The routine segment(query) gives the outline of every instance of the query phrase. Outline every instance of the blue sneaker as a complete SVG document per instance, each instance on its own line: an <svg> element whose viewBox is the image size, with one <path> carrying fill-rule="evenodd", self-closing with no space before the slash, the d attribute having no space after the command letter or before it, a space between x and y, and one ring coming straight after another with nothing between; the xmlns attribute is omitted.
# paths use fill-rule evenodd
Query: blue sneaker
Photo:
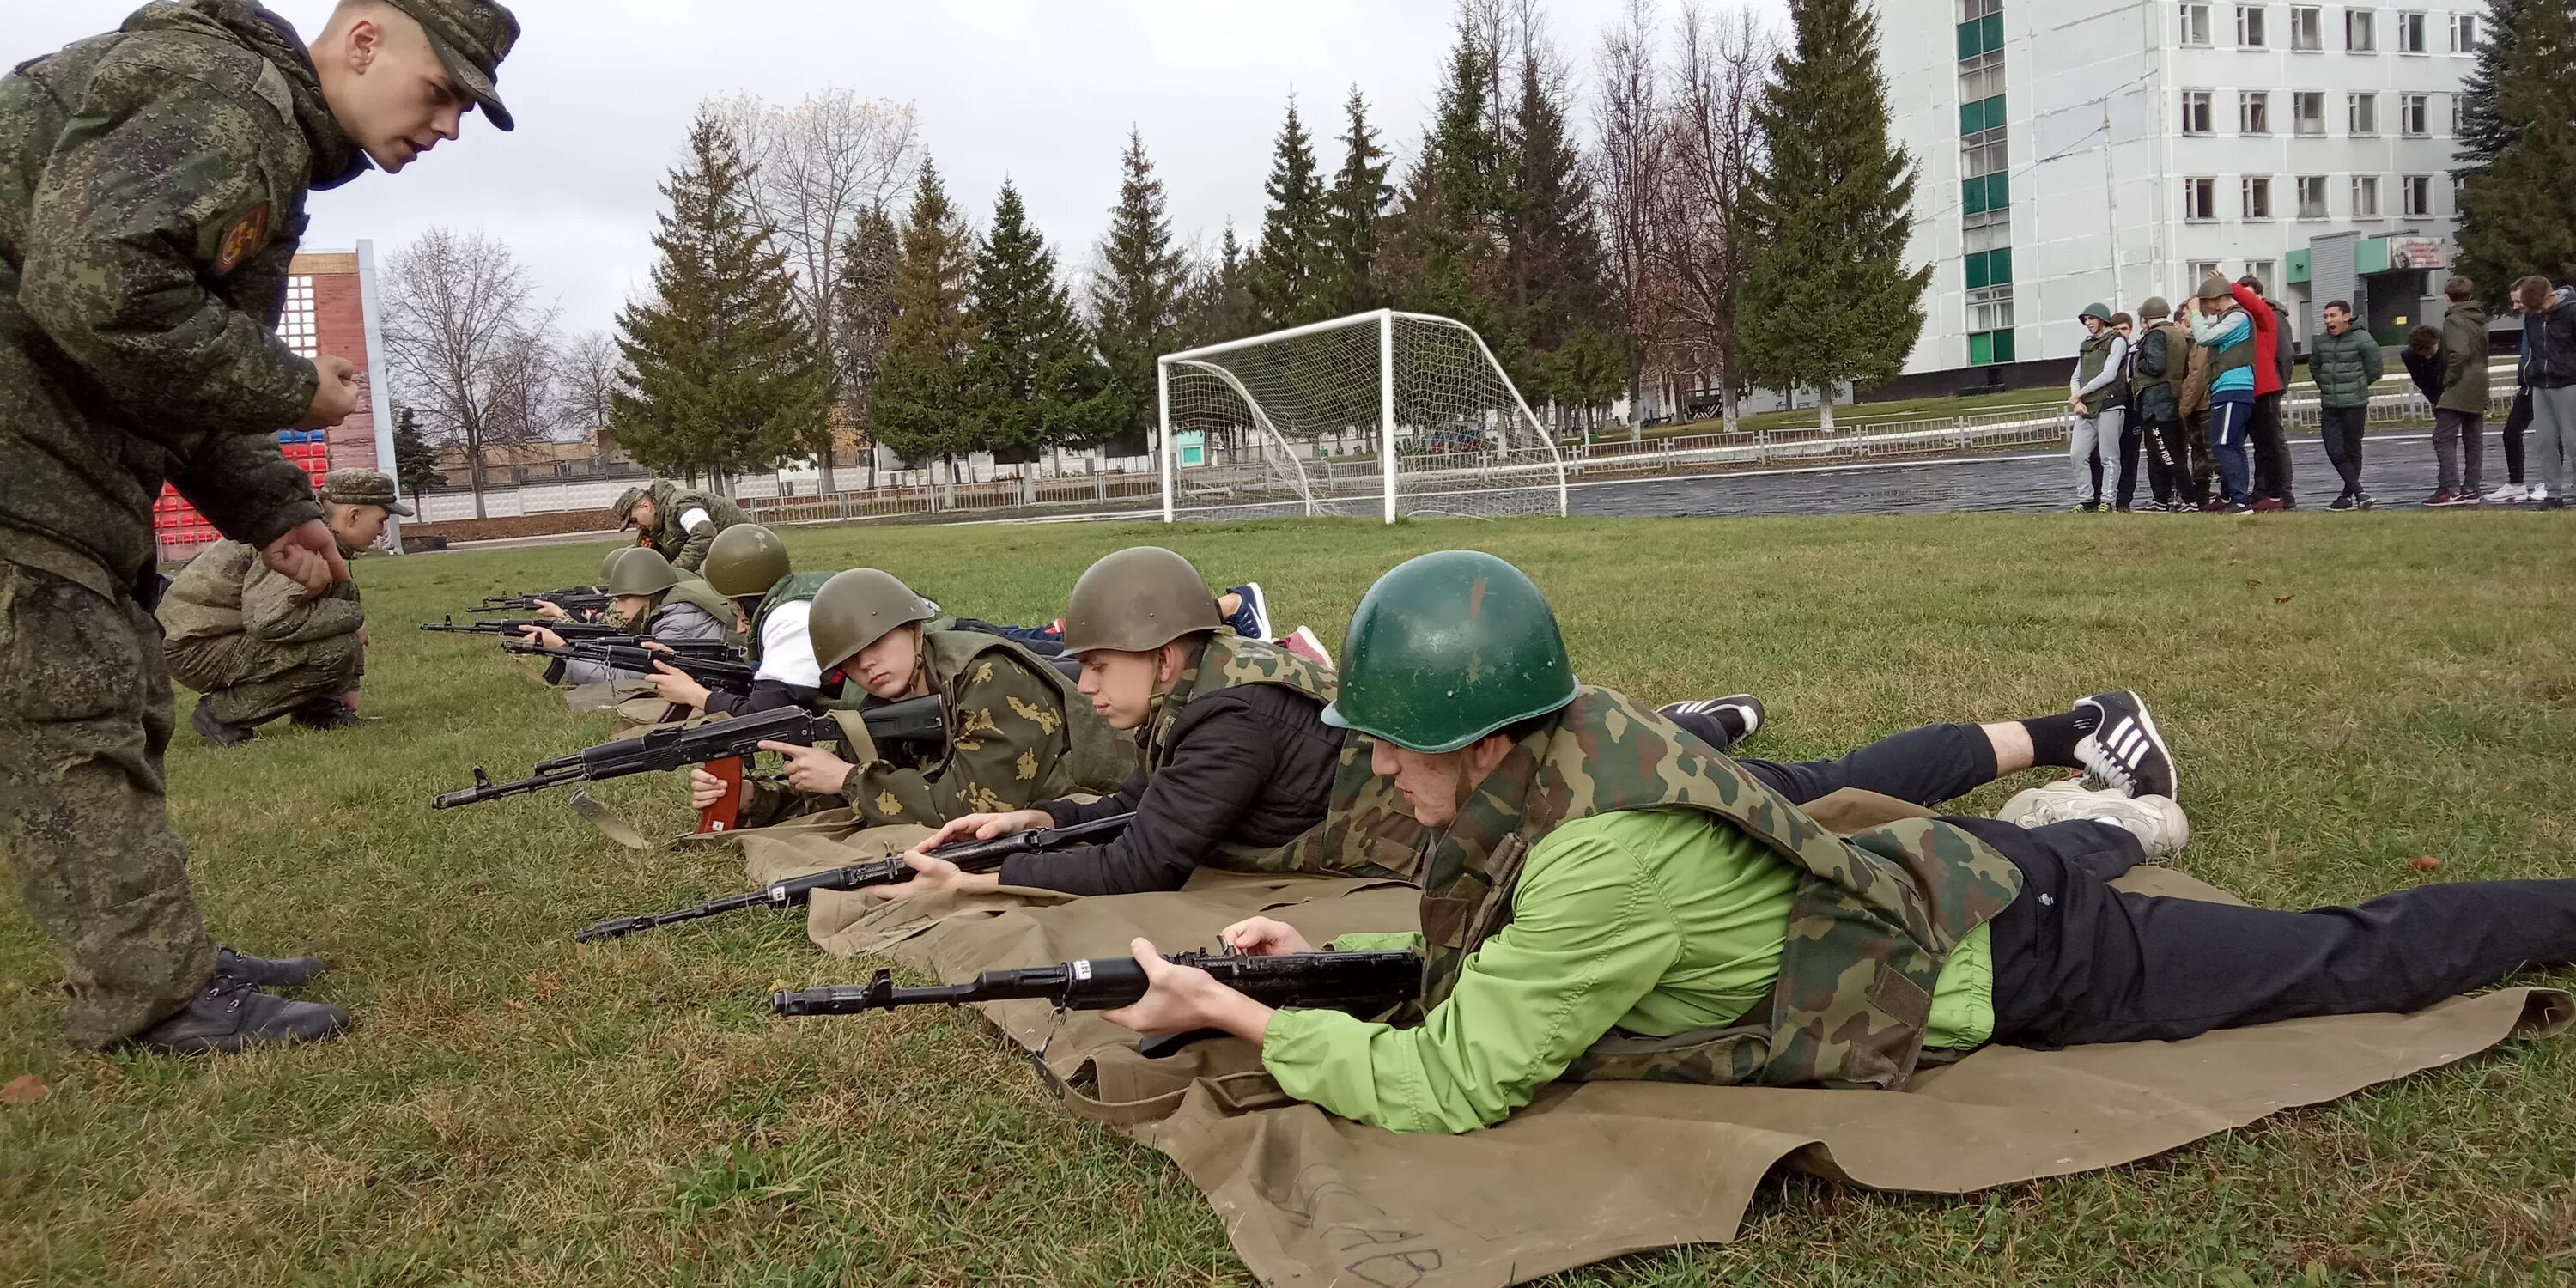
<svg viewBox="0 0 2576 1288"><path fill-rule="evenodd" d="M1240 601L1238 609L1226 619L1226 623L1239 637L1267 641L1272 638L1272 626L1262 589L1258 583L1246 583L1228 588L1228 593L1238 596Z"/></svg>

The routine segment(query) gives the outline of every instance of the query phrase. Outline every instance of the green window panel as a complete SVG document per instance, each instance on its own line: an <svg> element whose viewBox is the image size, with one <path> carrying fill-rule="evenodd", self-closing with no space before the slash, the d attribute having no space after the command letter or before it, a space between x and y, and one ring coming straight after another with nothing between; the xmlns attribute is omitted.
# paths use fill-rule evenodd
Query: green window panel
<svg viewBox="0 0 2576 1288"><path fill-rule="evenodd" d="M1988 188L1985 208L1990 210L2006 208L2010 201L2008 172L1998 172L1984 177Z"/></svg>
<svg viewBox="0 0 2576 1288"><path fill-rule="evenodd" d="M1974 333L1969 336L1970 346L1969 365L1991 365L1993 361L1993 333Z"/></svg>
<svg viewBox="0 0 2576 1288"><path fill-rule="evenodd" d="M2011 252L2007 246L1987 252L1989 284L1994 285L2008 284L2014 280L2012 271Z"/></svg>
<svg viewBox="0 0 2576 1288"><path fill-rule="evenodd" d="M1962 62L1976 57L1983 53L1981 21L1972 21L1957 25L1958 57Z"/></svg>
<svg viewBox="0 0 2576 1288"><path fill-rule="evenodd" d="M1960 110L1960 132L1963 137L1980 133L1985 128L1984 117L1985 100L1962 103Z"/></svg>
<svg viewBox="0 0 2576 1288"><path fill-rule="evenodd" d="M1962 183L1962 192L1961 203L1963 213L1972 215L1983 213L1987 208L1985 195L1987 186L1984 177L1966 179Z"/></svg>
<svg viewBox="0 0 2576 1288"><path fill-rule="evenodd" d="M2005 329L1990 333L1994 338L1993 352L1995 363L2010 363L2016 361L2013 330Z"/></svg>

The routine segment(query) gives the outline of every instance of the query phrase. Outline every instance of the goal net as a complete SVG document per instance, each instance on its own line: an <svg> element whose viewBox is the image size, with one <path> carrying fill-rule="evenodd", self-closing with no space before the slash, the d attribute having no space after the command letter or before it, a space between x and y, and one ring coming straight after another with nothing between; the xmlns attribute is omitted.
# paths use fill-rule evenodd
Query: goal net
<svg viewBox="0 0 2576 1288"><path fill-rule="evenodd" d="M1562 457L1478 335L1452 318L1381 310L1168 355L1159 360L1162 492L1165 520L1298 516L1473 517L1565 514L1566 482Z"/></svg>

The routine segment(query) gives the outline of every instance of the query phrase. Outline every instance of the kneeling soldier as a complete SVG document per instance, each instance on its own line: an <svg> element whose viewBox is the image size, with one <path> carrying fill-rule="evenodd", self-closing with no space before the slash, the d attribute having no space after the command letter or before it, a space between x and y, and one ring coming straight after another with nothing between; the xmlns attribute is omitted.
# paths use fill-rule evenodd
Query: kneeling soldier
<svg viewBox="0 0 2576 1288"><path fill-rule="evenodd" d="M216 747L249 742L256 726L286 715L302 728L336 730L356 723L367 633L355 581L332 583L318 593L274 569L248 544L226 540L197 555L172 586L156 613L167 636L166 655L173 679L202 694L190 726ZM320 492L328 525L345 559L368 549L381 534L388 514L412 515L396 496L392 479L376 471L349 469L330 472Z"/></svg>

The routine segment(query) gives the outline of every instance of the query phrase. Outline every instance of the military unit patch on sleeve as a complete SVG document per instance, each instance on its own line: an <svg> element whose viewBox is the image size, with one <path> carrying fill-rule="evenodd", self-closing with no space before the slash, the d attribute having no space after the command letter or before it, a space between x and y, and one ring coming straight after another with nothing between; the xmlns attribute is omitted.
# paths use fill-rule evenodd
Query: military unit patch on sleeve
<svg viewBox="0 0 2576 1288"><path fill-rule="evenodd" d="M212 264L213 272L219 276L228 274L267 244L271 222L271 208L268 202L259 202L247 208L221 225L224 229L217 243Z"/></svg>

